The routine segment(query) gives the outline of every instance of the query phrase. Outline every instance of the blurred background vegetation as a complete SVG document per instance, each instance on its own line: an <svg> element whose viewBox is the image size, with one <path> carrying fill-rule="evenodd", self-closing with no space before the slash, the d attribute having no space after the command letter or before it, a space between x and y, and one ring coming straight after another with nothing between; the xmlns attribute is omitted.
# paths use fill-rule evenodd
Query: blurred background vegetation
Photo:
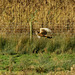
<svg viewBox="0 0 75 75"><path fill-rule="evenodd" d="M33 28L33 33L36 29L37 30L41 27L46 27L50 28L53 32L54 33L58 33L70 31L68 32L73 34L74 32L75 34L75 12L74 14L75 10L75 0L35 0L37 1L33 0L0 0L0 32L3 32L3 34L8 34L13 32L14 33L21 33L25 32L23 33L27 32L28 34L29 30L29 22L33 21L32 22Z"/></svg>

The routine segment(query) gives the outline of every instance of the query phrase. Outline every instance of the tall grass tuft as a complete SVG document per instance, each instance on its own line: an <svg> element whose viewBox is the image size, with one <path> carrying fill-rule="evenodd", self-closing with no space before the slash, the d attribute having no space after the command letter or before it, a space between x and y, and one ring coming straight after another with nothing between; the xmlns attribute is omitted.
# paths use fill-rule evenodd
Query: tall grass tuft
<svg viewBox="0 0 75 75"><path fill-rule="evenodd" d="M15 53L25 54L30 53L28 54L33 53L48 52L53 53L54 52L58 54L66 52L71 52L69 53L75 52L75 36L71 36L71 37L63 35L58 36L60 35L58 35L56 36L51 39L44 38L38 39L35 37L34 37L32 42L31 43L29 37L25 36L21 37L14 37L16 36L12 37L7 37L9 38L5 37L0 37L0 53L7 54L17 54Z"/></svg>
<svg viewBox="0 0 75 75"><path fill-rule="evenodd" d="M5 48L6 44L8 44L8 39L4 37L1 36L0 39L0 51L2 52Z"/></svg>
<svg viewBox="0 0 75 75"><path fill-rule="evenodd" d="M55 39L53 39L49 41L46 46L48 51L50 52L54 52L56 49L60 48L61 44L60 46L60 42L57 38L57 40Z"/></svg>
<svg viewBox="0 0 75 75"><path fill-rule="evenodd" d="M16 46L16 50L15 48L16 52L17 53L23 53L24 52L25 54L27 43L28 45L29 38L27 37L21 37L18 41L17 45Z"/></svg>
<svg viewBox="0 0 75 75"><path fill-rule="evenodd" d="M74 51L75 45L75 37L73 36L71 37L64 37L61 41L61 50L62 52L66 52L70 50Z"/></svg>
<svg viewBox="0 0 75 75"><path fill-rule="evenodd" d="M45 38L40 38L42 39L35 39L33 42L33 47L34 45L33 51L37 53L39 52L43 52L45 47L46 47L47 41L49 41Z"/></svg>

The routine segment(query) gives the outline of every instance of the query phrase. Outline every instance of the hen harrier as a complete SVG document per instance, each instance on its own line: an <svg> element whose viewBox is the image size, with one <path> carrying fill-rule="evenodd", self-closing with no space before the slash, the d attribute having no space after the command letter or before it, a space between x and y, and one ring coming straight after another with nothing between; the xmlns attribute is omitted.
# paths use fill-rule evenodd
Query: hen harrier
<svg viewBox="0 0 75 75"><path fill-rule="evenodd" d="M38 38L44 37L48 38L52 38L52 37L47 35L47 33L52 33L52 31L48 28L40 28L40 33L36 31L36 34Z"/></svg>

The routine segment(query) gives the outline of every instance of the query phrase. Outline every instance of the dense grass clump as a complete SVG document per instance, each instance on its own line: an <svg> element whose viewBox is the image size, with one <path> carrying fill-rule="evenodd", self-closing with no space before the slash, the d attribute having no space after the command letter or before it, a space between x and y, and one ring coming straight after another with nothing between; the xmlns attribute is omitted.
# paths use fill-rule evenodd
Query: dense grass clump
<svg viewBox="0 0 75 75"><path fill-rule="evenodd" d="M2 51L7 43L8 40L6 38L0 37L0 51Z"/></svg>
<svg viewBox="0 0 75 75"><path fill-rule="evenodd" d="M22 38L18 39L18 41L15 48L17 49L15 49L17 53L26 53L27 51L27 46L29 43L28 44L29 38L27 37L20 37Z"/></svg>
<svg viewBox="0 0 75 75"><path fill-rule="evenodd" d="M32 42L30 42L29 37L25 36L21 37L7 37L9 38L5 37L0 37L0 50L2 53L9 54L13 54L17 53L21 54L25 54L29 53L27 54L33 53L48 52L52 53L55 52L57 54L63 53L67 52L72 53L75 51L74 48L75 50L75 36L68 37L64 35L59 35L61 36L56 36L51 39L43 38L39 39L35 37L34 37Z"/></svg>

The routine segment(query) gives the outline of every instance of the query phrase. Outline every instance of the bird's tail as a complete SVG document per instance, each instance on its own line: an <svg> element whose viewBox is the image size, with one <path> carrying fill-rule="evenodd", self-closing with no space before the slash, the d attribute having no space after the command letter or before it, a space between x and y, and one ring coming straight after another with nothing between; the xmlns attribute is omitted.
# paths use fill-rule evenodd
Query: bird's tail
<svg viewBox="0 0 75 75"><path fill-rule="evenodd" d="M51 39L53 37L51 36L44 36L47 38Z"/></svg>

